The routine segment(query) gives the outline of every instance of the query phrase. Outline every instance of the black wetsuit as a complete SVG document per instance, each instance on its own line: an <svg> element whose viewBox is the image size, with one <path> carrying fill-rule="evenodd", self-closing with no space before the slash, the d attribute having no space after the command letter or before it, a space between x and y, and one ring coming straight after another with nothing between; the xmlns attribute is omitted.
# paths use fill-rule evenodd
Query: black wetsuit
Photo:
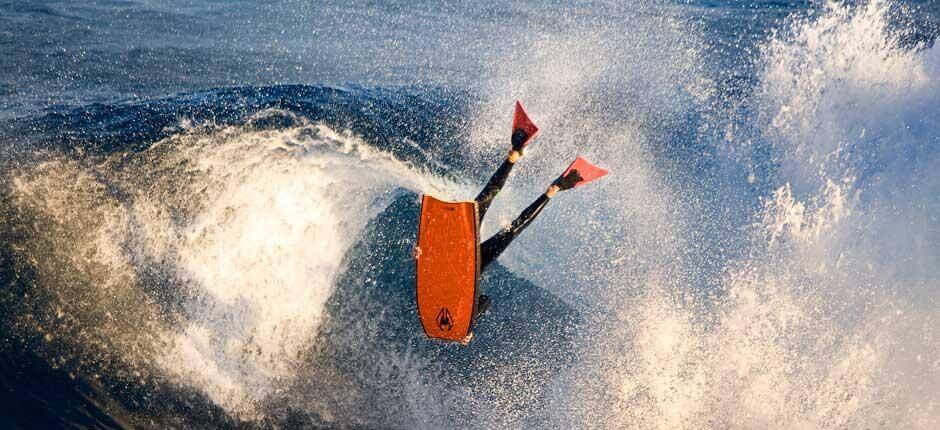
<svg viewBox="0 0 940 430"><path fill-rule="evenodd" d="M531 204L509 225L481 244L481 271L497 258L508 246L539 214L550 199L546 194L542 194L536 201ZM506 159L493 175L483 189L475 199L478 205L479 215L481 222L493 200L504 185L514 165L515 164Z"/></svg>

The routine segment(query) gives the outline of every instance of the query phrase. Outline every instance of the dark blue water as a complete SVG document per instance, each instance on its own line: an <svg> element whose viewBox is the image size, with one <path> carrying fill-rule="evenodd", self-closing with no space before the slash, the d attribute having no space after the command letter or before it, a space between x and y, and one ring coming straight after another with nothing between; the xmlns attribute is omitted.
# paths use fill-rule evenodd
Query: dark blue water
<svg viewBox="0 0 940 430"><path fill-rule="evenodd" d="M940 29L940 6L935 2L812 4L797 2L597 2L525 1L507 3L230 1L0 1L0 424L7 428L931 428L938 418L939 392L940 183L932 173L940 164L940 51L933 45ZM472 197L505 153L512 104L521 99L543 130L482 225L490 235L543 190L576 154L612 170L605 180L560 196L481 280L494 303L467 348L426 340L416 318L411 251L422 192L458 200Z"/></svg>

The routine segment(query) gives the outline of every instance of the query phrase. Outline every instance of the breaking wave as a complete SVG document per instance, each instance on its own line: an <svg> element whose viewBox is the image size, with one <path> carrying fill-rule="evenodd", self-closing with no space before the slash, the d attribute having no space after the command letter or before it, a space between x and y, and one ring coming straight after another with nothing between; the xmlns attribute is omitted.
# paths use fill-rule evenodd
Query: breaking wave
<svg viewBox="0 0 940 430"><path fill-rule="evenodd" d="M750 242L744 252L732 250L704 257L725 260L715 287L689 297L687 284L678 286L653 275L635 280L639 296L616 304L611 311L618 317L607 337L590 345L605 352L595 355L593 375L607 382L600 390L591 382L576 385L594 396L581 399L587 415L578 420L599 419L607 427L650 428L930 428L938 419L938 321L938 230L936 218L940 183L931 171L938 161L940 94L940 50L929 45L904 46L891 21L893 14L886 3L874 2L857 8L831 5L777 33L763 48L753 95L739 102L720 126L716 148L722 171L732 173L721 185L726 201L712 207L714 216L741 206L733 201L752 192L761 204L735 231Z"/></svg>
<svg viewBox="0 0 940 430"><path fill-rule="evenodd" d="M910 43L891 6L879 1L853 6L827 5L790 18L753 51L753 80L731 78L713 70L705 34L675 11L635 20L632 31L596 23L523 36L490 54L520 61L488 66L478 95L292 86L224 89L120 105L98 105L12 120L14 139L2 163L0 227L5 332L56 369L99 390L87 396L127 426L509 427L636 428L929 428L940 419L940 270L940 176L940 49L928 42ZM483 279L495 303L467 349L429 343L422 336L414 311L413 265L409 257L419 193L468 199L493 168L506 139L505 119L514 98L522 98L543 131L486 219L484 234L492 233L546 187L575 154L583 154L613 171L604 181L558 197Z"/></svg>

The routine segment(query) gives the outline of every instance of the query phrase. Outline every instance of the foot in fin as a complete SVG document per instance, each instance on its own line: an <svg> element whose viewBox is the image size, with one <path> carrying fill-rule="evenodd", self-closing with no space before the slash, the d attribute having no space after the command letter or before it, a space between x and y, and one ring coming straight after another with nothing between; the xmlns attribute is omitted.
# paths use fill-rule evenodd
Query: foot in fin
<svg viewBox="0 0 940 430"><path fill-rule="evenodd" d="M608 171L592 164L586 160L579 156L575 160L553 184L561 190L566 190L583 185L606 175Z"/></svg>
<svg viewBox="0 0 940 430"><path fill-rule="evenodd" d="M553 184L561 190L568 190L575 187L576 185L584 180L577 169L572 169L571 171L558 178Z"/></svg>
<svg viewBox="0 0 940 430"><path fill-rule="evenodd" d="M533 137L538 133L539 129L530 118L519 101L516 104L512 127L511 143L513 150L521 153L524 148L528 145Z"/></svg>

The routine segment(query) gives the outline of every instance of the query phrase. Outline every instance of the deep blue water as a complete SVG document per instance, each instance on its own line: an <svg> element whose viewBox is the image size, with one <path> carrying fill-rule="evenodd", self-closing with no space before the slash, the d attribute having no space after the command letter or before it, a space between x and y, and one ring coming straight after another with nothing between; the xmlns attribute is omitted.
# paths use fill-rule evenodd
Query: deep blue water
<svg viewBox="0 0 940 430"><path fill-rule="evenodd" d="M940 4L934 1L821 4L771 1L614 2L545 0L495 3L236 1L0 1L0 424L5 428L917 428L932 428L940 409L940 312L940 183L932 173L940 164L940 49ZM472 196L504 154L514 100L521 100L543 130L485 221L482 231L490 235L540 192L578 154L612 170L607 179L558 197L481 282L495 302L467 348L428 341L416 319L411 252L421 192L461 200Z"/></svg>

